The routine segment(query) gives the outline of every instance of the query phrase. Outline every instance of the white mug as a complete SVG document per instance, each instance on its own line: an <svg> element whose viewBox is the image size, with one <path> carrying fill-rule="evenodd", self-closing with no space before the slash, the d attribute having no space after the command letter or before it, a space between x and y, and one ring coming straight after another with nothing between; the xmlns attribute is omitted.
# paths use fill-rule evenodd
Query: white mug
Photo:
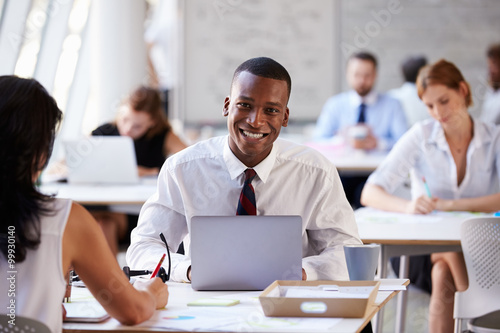
<svg viewBox="0 0 500 333"><path fill-rule="evenodd" d="M374 280L376 269L378 265L378 260L380 252L380 245L376 244L370 244L364 245L360 244L358 245L344 245L344 251L350 280Z"/></svg>

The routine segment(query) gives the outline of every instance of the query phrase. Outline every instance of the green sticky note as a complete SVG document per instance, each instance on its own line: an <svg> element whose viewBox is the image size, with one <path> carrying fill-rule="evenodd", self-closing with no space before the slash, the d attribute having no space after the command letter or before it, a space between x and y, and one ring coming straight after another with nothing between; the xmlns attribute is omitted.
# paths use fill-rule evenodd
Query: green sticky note
<svg viewBox="0 0 500 333"><path fill-rule="evenodd" d="M190 302L186 305L191 306L231 306L235 305L239 303L239 300L228 299L214 298L201 298Z"/></svg>

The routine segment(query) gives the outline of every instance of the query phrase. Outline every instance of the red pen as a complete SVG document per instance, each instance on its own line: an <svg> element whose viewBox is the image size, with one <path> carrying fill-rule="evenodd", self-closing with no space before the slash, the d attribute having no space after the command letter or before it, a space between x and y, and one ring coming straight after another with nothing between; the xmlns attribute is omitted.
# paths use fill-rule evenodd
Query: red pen
<svg viewBox="0 0 500 333"><path fill-rule="evenodd" d="M155 278L157 274L166 255L165 253L164 253L155 269L152 274L150 279Z"/></svg>

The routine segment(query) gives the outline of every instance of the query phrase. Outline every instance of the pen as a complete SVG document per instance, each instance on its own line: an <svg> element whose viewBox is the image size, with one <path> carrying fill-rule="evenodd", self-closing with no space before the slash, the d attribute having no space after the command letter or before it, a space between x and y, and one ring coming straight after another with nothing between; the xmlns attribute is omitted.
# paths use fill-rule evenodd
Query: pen
<svg viewBox="0 0 500 333"><path fill-rule="evenodd" d="M164 253L155 269L152 274L151 277L151 279L155 277L156 277L157 274L166 255L165 253Z"/></svg>
<svg viewBox="0 0 500 333"><path fill-rule="evenodd" d="M423 183L428 197L431 198L432 196L428 185L426 181L425 177L422 177Z"/></svg>

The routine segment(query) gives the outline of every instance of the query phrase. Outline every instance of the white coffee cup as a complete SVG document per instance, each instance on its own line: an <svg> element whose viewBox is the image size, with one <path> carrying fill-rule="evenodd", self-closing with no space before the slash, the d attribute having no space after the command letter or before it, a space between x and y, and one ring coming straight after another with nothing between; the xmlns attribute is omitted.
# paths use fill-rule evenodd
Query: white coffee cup
<svg viewBox="0 0 500 333"><path fill-rule="evenodd" d="M368 244L364 245L360 244L358 245L344 245L344 251L350 280L374 280L376 270L380 253L380 244Z"/></svg>

